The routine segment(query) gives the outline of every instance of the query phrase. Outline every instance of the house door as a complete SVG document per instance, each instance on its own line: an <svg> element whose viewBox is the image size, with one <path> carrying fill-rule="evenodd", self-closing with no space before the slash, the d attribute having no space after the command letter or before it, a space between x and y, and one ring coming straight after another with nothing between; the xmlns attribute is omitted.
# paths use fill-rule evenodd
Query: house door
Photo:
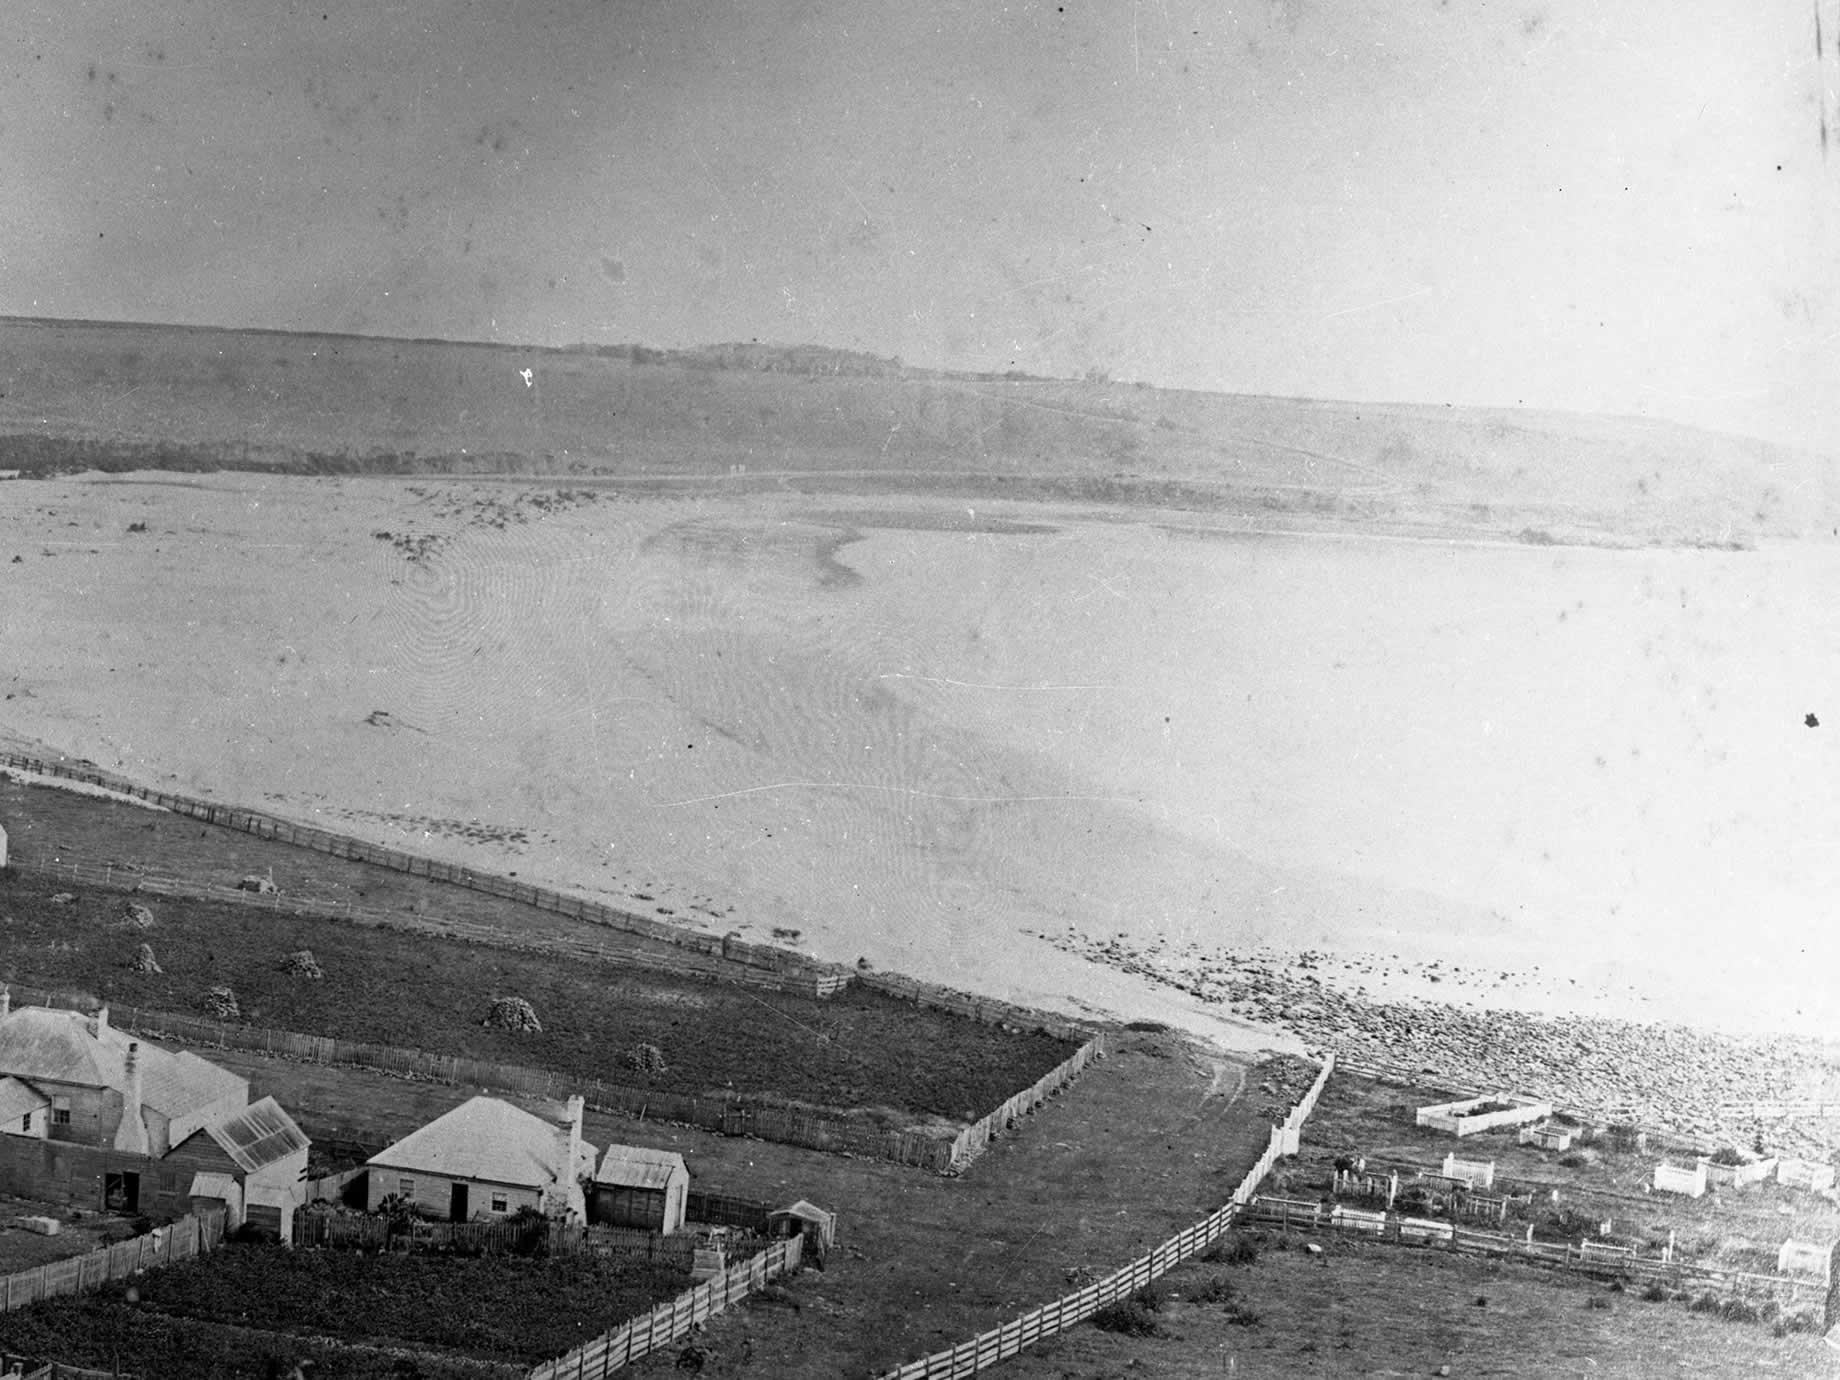
<svg viewBox="0 0 1840 1380"><path fill-rule="evenodd" d="M464 1183L455 1183L451 1185L450 1202L450 1220L454 1222L464 1222L469 1219L468 1198L468 1185Z"/></svg>
<svg viewBox="0 0 1840 1380"><path fill-rule="evenodd" d="M105 1174L105 1206L108 1210L133 1213L138 1211L139 1174L130 1172Z"/></svg>

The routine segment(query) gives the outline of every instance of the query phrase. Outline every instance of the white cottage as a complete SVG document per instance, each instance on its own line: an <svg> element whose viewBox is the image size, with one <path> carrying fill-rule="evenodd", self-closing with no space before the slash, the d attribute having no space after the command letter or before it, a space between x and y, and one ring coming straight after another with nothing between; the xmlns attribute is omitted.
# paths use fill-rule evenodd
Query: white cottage
<svg viewBox="0 0 1840 1380"><path fill-rule="evenodd" d="M582 1098L570 1097L561 1123L551 1122L500 1099L477 1095L368 1160L367 1208L374 1211L391 1196L407 1200L423 1213L457 1221L503 1218L525 1207L587 1220L583 1183L594 1175L595 1147L581 1140Z"/></svg>

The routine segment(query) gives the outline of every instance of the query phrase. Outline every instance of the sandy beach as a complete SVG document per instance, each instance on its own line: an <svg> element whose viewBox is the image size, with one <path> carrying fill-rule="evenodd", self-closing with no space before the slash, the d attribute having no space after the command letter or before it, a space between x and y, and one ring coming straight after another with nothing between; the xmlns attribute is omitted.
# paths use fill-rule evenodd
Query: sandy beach
<svg viewBox="0 0 1840 1380"><path fill-rule="evenodd" d="M661 917L1065 1011L1159 1019L1237 1046L1308 1042L1171 974L1167 956L1322 954L1349 995L1445 998L1449 972L1488 974L1487 998L1505 1008L1818 1031L1836 1014L1818 975L1834 956L1813 902L1840 881L1827 839L1840 819L1829 736L1803 724L1840 675L1840 618L1818 600L1840 559L1823 547L1742 553L1506 548L1233 535L1194 519L1030 505L760 495L638 498L614 488L456 481L142 475L0 483L4 735L137 777L650 910ZM1158 964L1107 962L1111 941Z"/></svg>

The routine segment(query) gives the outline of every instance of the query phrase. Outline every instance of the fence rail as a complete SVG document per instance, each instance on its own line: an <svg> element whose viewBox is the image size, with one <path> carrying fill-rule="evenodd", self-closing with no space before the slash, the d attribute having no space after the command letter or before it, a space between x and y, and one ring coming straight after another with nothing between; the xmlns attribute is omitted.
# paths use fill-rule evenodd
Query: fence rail
<svg viewBox="0 0 1840 1380"><path fill-rule="evenodd" d="M1678 1288L1692 1283L1732 1292L1784 1292L1799 1301L1819 1302L1826 1297L1826 1283L1789 1276L1725 1270L1683 1261L1640 1256L1636 1248L1588 1241L1554 1242L1473 1230L1448 1221L1426 1221L1396 1214L1353 1214L1322 1203L1256 1197L1243 1214L1244 1223L1284 1230L1359 1234L1394 1242L1428 1238L1427 1229L1435 1228L1435 1239L1454 1250L1533 1260L1576 1272L1662 1281ZM1368 1218L1383 1216L1384 1226L1375 1232Z"/></svg>
<svg viewBox="0 0 1840 1380"><path fill-rule="evenodd" d="M539 1364L528 1373L528 1380L601 1380L616 1370L678 1340L730 1304L763 1287L769 1280L797 1269L802 1258L802 1238L797 1236L773 1244L765 1251L643 1315L596 1338L561 1357Z"/></svg>
<svg viewBox="0 0 1840 1380"><path fill-rule="evenodd" d="M1084 1322L1107 1305L1129 1298L1133 1293L1220 1240L1279 1157L1297 1150L1302 1124L1312 1112L1336 1063L1331 1053L1310 1088L1281 1125L1273 1126L1268 1146L1222 1208L1097 1283L1063 1297L945 1351L906 1364L884 1374L879 1380L953 1380L974 1375L1015 1355L1028 1346Z"/></svg>
<svg viewBox="0 0 1840 1380"><path fill-rule="evenodd" d="M92 1291L111 1281L150 1268L190 1258L218 1247L223 1240L224 1214L215 1210L194 1216L189 1215L153 1232L85 1254L0 1277L0 1314L47 1299Z"/></svg>

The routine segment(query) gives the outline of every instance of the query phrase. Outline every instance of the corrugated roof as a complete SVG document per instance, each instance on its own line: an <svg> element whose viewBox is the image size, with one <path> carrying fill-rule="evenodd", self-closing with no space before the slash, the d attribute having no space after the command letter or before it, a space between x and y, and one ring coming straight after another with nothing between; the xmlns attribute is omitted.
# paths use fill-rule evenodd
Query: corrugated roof
<svg viewBox="0 0 1840 1380"><path fill-rule="evenodd" d="M15 1077L0 1078L0 1131L13 1132L19 1120L31 1113L44 1109L50 1105L50 1099L28 1084Z"/></svg>
<svg viewBox="0 0 1840 1380"><path fill-rule="evenodd" d="M138 1043L143 1105L169 1118L180 1116L239 1091L247 1096L247 1080L191 1053L171 1051L106 1025L92 1032L93 1017L77 1012L25 1005L0 1018L0 1075L126 1091L126 1054L130 1044Z"/></svg>
<svg viewBox="0 0 1840 1380"><path fill-rule="evenodd" d="M234 1116L208 1126L205 1132L246 1172L252 1173L309 1146L308 1138L270 1095Z"/></svg>
<svg viewBox="0 0 1840 1380"><path fill-rule="evenodd" d="M510 1104L491 1097L476 1096L382 1151L366 1163L373 1167L540 1189L556 1182L562 1127ZM595 1148L583 1141L574 1178L593 1172Z"/></svg>
<svg viewBox="0 0 1840 1380"><path fill-rule="evenodd" d="M675 1152L633 1146L613 1145L608 1148L595 1177L595 1183L645 1189L666 1189L674 1177L681 1176L687 1179L687 1169L681 1155Z"/></svg>

